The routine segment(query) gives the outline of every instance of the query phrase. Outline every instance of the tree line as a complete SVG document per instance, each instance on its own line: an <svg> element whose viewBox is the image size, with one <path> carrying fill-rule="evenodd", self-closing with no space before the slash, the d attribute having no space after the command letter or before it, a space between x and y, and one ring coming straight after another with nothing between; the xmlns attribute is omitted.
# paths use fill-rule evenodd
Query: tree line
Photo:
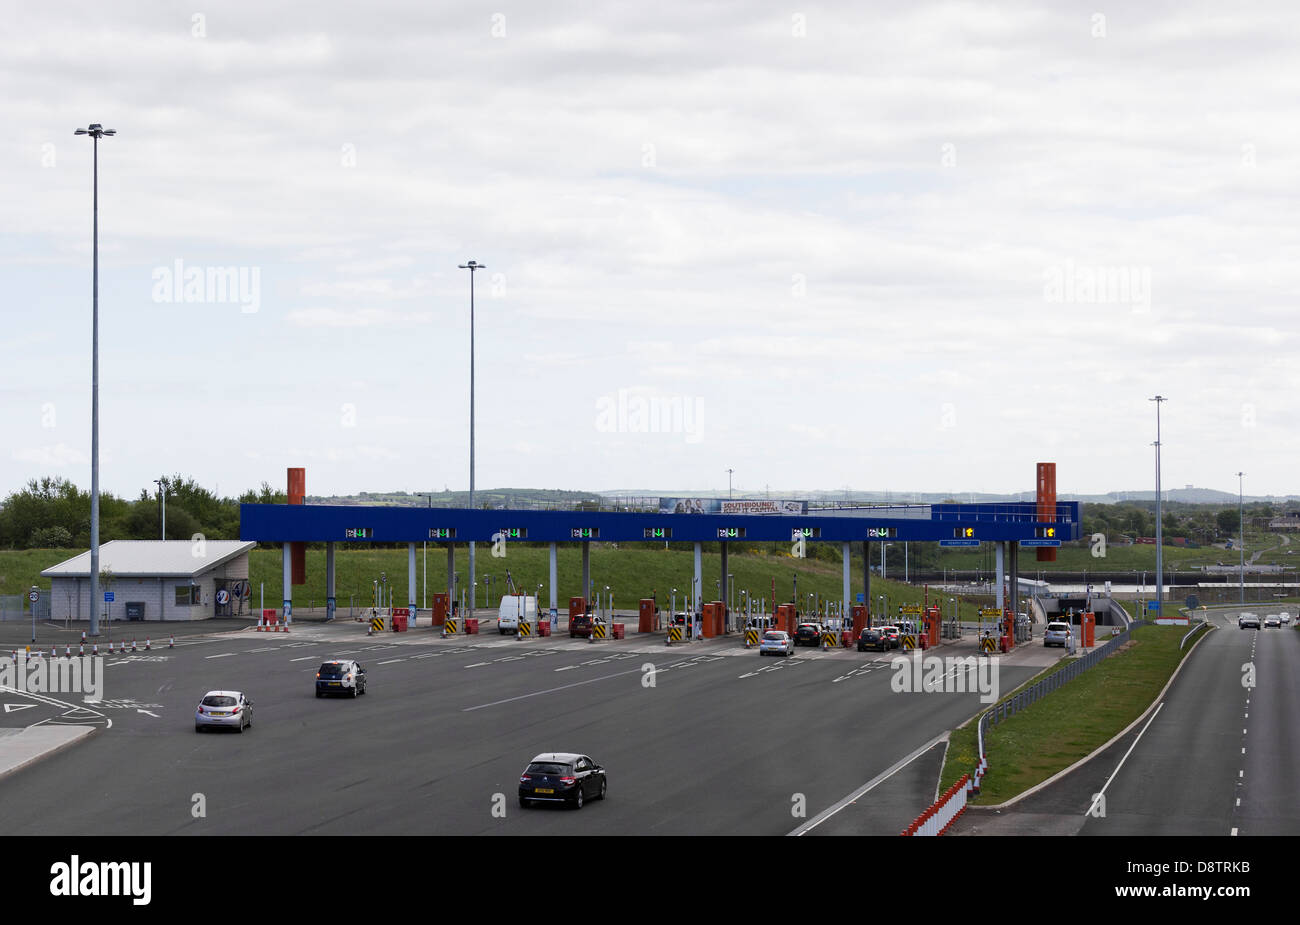
<svg viewBox="0 0 1300 925"><path fill-rule="evenodd" d="M0 505L0 548L90 548L90 492L79 489L73 482L57 476L30 480L23 489L10 493ZM179 474L162 479L166 500L166 539L190 539L196 532L210 539L239 539L239 504L244 503L288 503L286 494L263 482L259 489L246 491L236 498L220 498L191 479ZM143 488L134 501L105 492L100 493L100 541L162 538L160 498L157 489Z"/></svg>

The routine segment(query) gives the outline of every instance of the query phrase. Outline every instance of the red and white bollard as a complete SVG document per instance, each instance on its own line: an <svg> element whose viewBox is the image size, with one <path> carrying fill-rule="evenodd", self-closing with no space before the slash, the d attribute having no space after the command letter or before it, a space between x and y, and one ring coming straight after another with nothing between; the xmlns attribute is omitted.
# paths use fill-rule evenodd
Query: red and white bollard
<svg viewBox="0 0 1300 925"><path fill-rule="evenodd" d="M169 637L169 643L168 648L174 648L174 636L170 636L172 637Z"/></svg>
<svg viewBox="0 0 1300 925"><path fill-rule="evenodd" d="M84 640L79 646L79 657L84 657L85 654L84 649Z"/></svg>
<svg viewBox="0 0 1300 925"><path fill-rule="evenodd" d="M151 651L151 639L147 636L146 642L145 651Z"/></svg>
<svg viewBox="0 0 1300 925"><path fill-rule="evenodd" d="M92 647L92 657L98 657L99 653L98 652L98 647L96 642Z"/></svg>
<svg viewBox="0 0 1300 925"><path fill-rule="evenodd" d="M131 651L133 652L137 651L137 644L135 639L133 638L132 642Z"/></svg>

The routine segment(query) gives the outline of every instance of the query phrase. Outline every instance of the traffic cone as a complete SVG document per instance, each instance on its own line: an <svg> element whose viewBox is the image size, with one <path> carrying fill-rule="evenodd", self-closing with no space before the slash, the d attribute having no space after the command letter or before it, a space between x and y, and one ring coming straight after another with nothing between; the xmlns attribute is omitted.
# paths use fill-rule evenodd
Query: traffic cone
<svg viewBox="0 0 1300 925"><path fill-rule="evenodd" d="M97 657L99 656L97 643L94 643L92 649L92 656Z"/></svg>
<svg viewBox="0 0 1300 925"><path fill-rule="evenodd" d="M137 644L135 639L133 637L131 651L133 652L137 651Z"/></svg>
<svg viewBox="0 0 1300 925"><path fill-rule="evenodd" d="M168 648L174 648L174 636L170 636L172 637L169 637L169 644Z"/></svg>
<svg viewBox="0 0 1300 925"><path fill-rule="evenodd" d="M81 637L81 641L83 645L86 640L86 631L82 631Z"/></svg>
<svg viewBox="0 0 1300 925"><path fill-rule="evenodd" d="M147 636L146 642L145 651L151 651L151 639Z"/></svg>
<svg viewBox="0 0 1300 925"><path fill-rule="evenodd" d="M57 658L57 651L55 646L52 646L50 654L50 658L53 659Z"/></svg>
<svg viewBox="0 0 1300 925"><path fill-rule="evenodd" d="M85 654L84 649L84 640L79 646L79 657L84 657Z"/></svg>
<svg viewBox="0 0 1300 925"><path fill-rule="evenodd" d="M70 645L65 645L65 658L71 658L70 651Z"/></svg>

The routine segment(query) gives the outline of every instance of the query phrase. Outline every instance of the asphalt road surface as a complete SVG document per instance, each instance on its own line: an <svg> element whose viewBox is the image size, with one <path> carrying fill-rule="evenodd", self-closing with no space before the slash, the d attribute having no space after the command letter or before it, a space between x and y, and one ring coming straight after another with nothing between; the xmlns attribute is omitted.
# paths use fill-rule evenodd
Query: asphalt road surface
<svg viewBox="0 0 1300 925"><path fill-rule="evenodd" d="M290 635L244 632L177 638L176 649L107 657L103 701L89 705L67 693L0 714L0 726L22 726L80 710L103 726L98 735L0 781L7 833L16 834L753 834L784 835L827 810L979 709L977 693L895 693L888 658L874 652L801 650L789 659L758 656L732 637L669 648L653 638L590 643L565 637L523 641L493 636L441 641L427 629L367 638L357 624L296 627ZM609 796L578 811L546 806L523 810L516 803L518 775L532 756L545 750L587 753L608 770ZM937 750L837 814L823 831L894 835L933 798ZM246 732L194 732L194 705L210 689L241 689L254 700L253 727ZM369 692L360 698L316 699L314 674L323 658L354 657L368 669ZM1001 687L1009 690L1035 669L1003 665ZM6 692L12 703L32 701Z"/></svg>
<svg viewBox="0 0 1300 925"><path fill-rule="evenodd" d="M1300 766L1300 635L1294 629L1240 630L1234 612L1210 618L1217 628L1195 649L1154 714L1079 770L995 816L986 812L967 813L955 831L970 834L1201 835L1209 836L1294 834L1300 831L1300 802L1295 795L1295 772ZM1253 607L1262 616L1269 610Z"/></svg>

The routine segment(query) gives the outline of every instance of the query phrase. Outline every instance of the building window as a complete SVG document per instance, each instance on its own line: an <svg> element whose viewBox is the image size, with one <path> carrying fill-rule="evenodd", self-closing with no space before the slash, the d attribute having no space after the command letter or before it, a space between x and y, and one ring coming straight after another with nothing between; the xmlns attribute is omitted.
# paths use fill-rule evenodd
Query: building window
<svg viewBox="0 0 1300 925"><path fill-rule="evenodd" d="M187 585L183 586L175 586L175 605L179 607L187 607L201 603L200 588L197 586Z"/></svg>

